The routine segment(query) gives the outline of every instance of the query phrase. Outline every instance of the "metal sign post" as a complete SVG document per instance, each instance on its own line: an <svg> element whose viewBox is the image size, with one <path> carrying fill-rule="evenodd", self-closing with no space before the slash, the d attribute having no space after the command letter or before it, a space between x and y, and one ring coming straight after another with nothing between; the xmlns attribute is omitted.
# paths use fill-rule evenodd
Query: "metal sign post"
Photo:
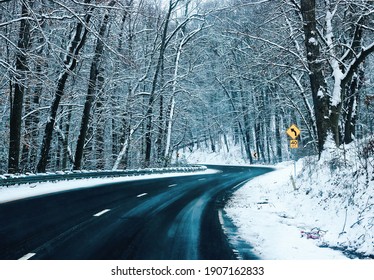
<svg viewBox="0 0 374 280"><path fill-rule="evenodd" d="M290 142L290 146L291 150L299 148L299 144L297 138L300 136L301 132L299 128L294 124L292 124L286 131L287 135L291 138ZM294 161L294 177L296 181L296 153L293 153Z"/></svg>

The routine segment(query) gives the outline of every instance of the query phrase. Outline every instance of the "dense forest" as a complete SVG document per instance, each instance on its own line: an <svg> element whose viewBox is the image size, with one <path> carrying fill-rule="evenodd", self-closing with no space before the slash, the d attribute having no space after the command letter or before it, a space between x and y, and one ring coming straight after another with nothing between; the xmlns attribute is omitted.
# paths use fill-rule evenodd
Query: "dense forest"
<svg viewBox="0 0 374 280"><path fill-rule="evenodd" d="M321 154L329 137L338 146L369 137L374 134L374 35L374 1L366 0L130 0L0 0L0 173L21 173L76 169L118 169L169 166L179 150L204 146L213 152L222 149L229 150L233 144L241 146L248 163L273 163L288 159L290 155L288 138L284 131L293 123L302 130L297 156Z"/></svg>

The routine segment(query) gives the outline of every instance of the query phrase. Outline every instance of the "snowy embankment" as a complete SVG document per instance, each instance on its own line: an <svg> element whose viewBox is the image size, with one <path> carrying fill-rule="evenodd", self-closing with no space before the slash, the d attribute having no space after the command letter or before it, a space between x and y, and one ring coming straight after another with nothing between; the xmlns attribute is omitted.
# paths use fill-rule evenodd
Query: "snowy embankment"
<svg viewBox="0 0 374 280"><path fill-rule="evenodd" d="M362 154L362 146L356 147L353 144L342 149L330 148L322 155L320 160L310 157L302 159L297 162L297 179L293 180L294 167L292 162L286 162L278 165L277 170L254 179L249 182L232 196L225 208L226 214L238 228L238 235L253 246L256 254L262 259L329 259L344 258L343 251L348 257L374 258L374 201L373 154L366 158Z"/></svg>
<svg viewBox="0 0 374 280"><path fill-rule="evenodd" d="M189 152L186 148L186 151L180 152L181 160L183 162L187 162L193 164L228 164L243 165L248 163L243 159L242 154L240 147L236 146L231 146L229 151L223 148L218 152L207 152L202 149L194 150L193 152Z"/></svg>

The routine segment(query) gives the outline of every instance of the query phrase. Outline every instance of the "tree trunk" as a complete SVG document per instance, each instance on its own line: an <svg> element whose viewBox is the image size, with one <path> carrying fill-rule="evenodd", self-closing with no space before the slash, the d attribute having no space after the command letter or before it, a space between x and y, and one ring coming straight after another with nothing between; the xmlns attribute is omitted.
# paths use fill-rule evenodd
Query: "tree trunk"
<svg viewBox="0 0 374 280"><path fill-rule="evenodd" d="M146 121L145 144L145 154L144 167L150 167L150 162L152 150L152 132L153 124L152 126L153 118L153 108L155 99L156 89L158 81L160 71L163 64L164 57L167 44L167 38L168 28L170 20L171 14L176 4L172 4L170 0L168 12L166 16L162 35L160 48L159 55L154 75L152 83L152 86L148 103L148 108L146 113L146 117L147 121Z"/></svg>
<svg viewBox="0 0 374 280"><path fill-rule="evenodd" d="M29 15L28 6L32 5L32 1L22 2L21 15L22 19L20 25L19 39L17 45L18 49L16 57L16 66L17 74L14 83L14 93L11 104L10 115L10 131L8 163L8 173L15 173L19 172L21 141L22 114L23 110L23 103L25 87L25 75L28 70L27 61L27 53L30 46L31 25L28 19L26 19Z"/></svg>
<svg viewBox="0 0 374 280"><path fill-rule="evenodd" d="M72 112L72 107L70 106L69 105L67 109L68 111L67 116L65 121L63 133L65 140L64 138L63 148L63 152L62 169L65 170L68 168L68 161L71 165L74 162L73 159L71 150L69 146L69 141L70 127Z"/></svg>
<svg viewBox="0 0 374 280"><path fill-rule="evenodd" d="M281 127L282 119L281 110L278 108L276 108L275 121L275 129L276 147L277 155L276 162L281 162L282 160L282 140L280 130L281 132Z"/></svg>
<svg viewBox="0 0 374 280"><path fill-rule="evenodd" d="M242 104L241 109L241 113L243 116L244 125L243 132L243 140L247 158L250 162L250 164L253 164L253 159L251 151L251 138L252 140L251 134L250 121L248 113L248 107L246 103L247 102L244 97L242 91L241 94L241 102Z"/></svg>
<svg viewBox="0 0 374 280"><path fill-rule="evenodd" d="M319 155L321 155L327 136L330 126L330 98L327 91L327 86L323 72L323 67L319 44L316 43L318 34L316 26L317 22L316 21L315 0L301 0L301 11L303 19L303 24L305 39L305 43L307 55L308 65L310 71L309 75L311 87L314 106L314 112L316 119L316 123L318 142L318 149Z"/></svg>
<svg viewBox="0 0 374 280"><path fill-rule="evenodd" d="M158 131L156 143L157 147L157 161L160 165L162 161L163 163L164 161L165 147L165 130L166 132L165 126L164 101L164 97L162 92L161 92L159 100L159 105L158 126Z"/></svg>
<svg viewBox="0 0 374 280"><path fill-rule="evenodd" d="M57 114L59 106L61 99L64 94L65 85L67 80L69 76L74 70L77 64L77 57L80 51L86 42L88 30L84 27L89 23L91 16L91 11L94 9L91 7L85 17L84 23L80 22L77 25L75 34L72 39L70 44L68 47L67 54L64 60L64 69L60 75L57 82L57 87L54 99L51 106L50 111L50 115L47 122L45 129L41 150L40 157L37 167L37 172L45 172L46 170L53 132ZM89 0L84 1L89 4L90 0Z"/></svg>
<svg viewBox="0 0 374 280"><path fill-rule="evenodd" d="M353 141L356 134L356 124L358 117L358 108L360 101L360 91L363 85L364 81L364 72L361 68L353 78L348 89L348 96L344 105L345 109L343 115L345 124L344 127L344 143L347 144L351 143Z"/></svg>
<svg viewBox="0 0 374 280"><path fill-rule="evenodd" d="M98 89L99 93L98 100L96 104L96 116L97 114L96 123L96 151L97 157L96 164L96 168L100 170L105 169L105 144L104 146L105 139L104 135L105 135L105 127L104 105L106 101L104 97L103 90L104 82L104 78L99 72L98 79Z"/></svg>
<svg viewBox="0 0 374 280"><path fill-rule="evenodd" d="M101 57L103 53L104 47L103 38L105 34L109 19L109 14L105 14L99 33L99 38L97 38L95 53L91 64L90 75L87 92L81 124L80 133L78 138L73 169L77 170L81 169L81 165L83 156L84 146L86 138L90 117L91 108L95 98L96 85L98 76ZM114 5L114 1L108 5Z"/></svg>
<svg viewBox="0 0 374 280"><path fill-rule="evenodd" d="M343 141L346 145L353 141L356 134L356 121L357 121L359 112L358 111L360 98L360 91L364 84L364 71L363 67L359 67L352 76L352 78L347 82L347 86L345 88L348 94L346 100L343 105L343 112L344 130ZM352 59L355 53L359 53L362 47L363 33L363 25L366 19L362 18L356 26L353 38L351 47L352 51L347 57L347 59Z"/></svg>
<svg viewBox="0 0 374 280"><path fill-rule="evenodd" d="M25 132L23 136L23 139L21 147L22 147L20 166L20 171L23 173L32 171L30 161L30 150L31 146L32 132L31 128L32 128L31 118L32 117L28 116L24 119L24 127ZM33 109L30 91L30 88L26 89L25 88L25 92L24 109L25 115L29 115L33 113Z"/></svg>

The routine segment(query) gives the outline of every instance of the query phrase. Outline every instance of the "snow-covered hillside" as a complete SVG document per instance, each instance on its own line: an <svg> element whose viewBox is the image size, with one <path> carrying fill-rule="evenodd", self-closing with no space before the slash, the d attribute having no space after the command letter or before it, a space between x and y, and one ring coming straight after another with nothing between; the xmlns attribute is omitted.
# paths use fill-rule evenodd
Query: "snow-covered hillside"
<svg viewBox="0 0 374 280"><path fill-rule="evenodd" d="M209 164L248 164L244 158L242 149L238 146L232 146L228 152L226 148L222 148L217 152L210 152L203 148L190 151L188 149L184 150L180 150L179 154L182 162L186 161L186 162L190 163Z"/></svg>
<svg viewBox="0 0 374 280"><path fill-rule="evenodd" d="M368 147L370 140L365 141L357 141L347 146L338 149L331 145L326 146L327 150L323 153L320 160L316 157L308 157L301 159L297 162L297 177L293 179L294 169L293 162L284 162L276 166L278 170L256 178L249 182L232 196L225 209L225 213L238 228L239 237L254 246L254 251L263 259L332 259L344 257L343 253L349 257L374 257L374 187L373 168L374 162L373 151ZM229 163L226 159L236 159L232 163L236 164L240 154L234 154L222 156L209 153L206 160L210 163L212 158L223 158L222 163ZM201 150L189 158L198 158L200 162L204 162Z"/></svg>

